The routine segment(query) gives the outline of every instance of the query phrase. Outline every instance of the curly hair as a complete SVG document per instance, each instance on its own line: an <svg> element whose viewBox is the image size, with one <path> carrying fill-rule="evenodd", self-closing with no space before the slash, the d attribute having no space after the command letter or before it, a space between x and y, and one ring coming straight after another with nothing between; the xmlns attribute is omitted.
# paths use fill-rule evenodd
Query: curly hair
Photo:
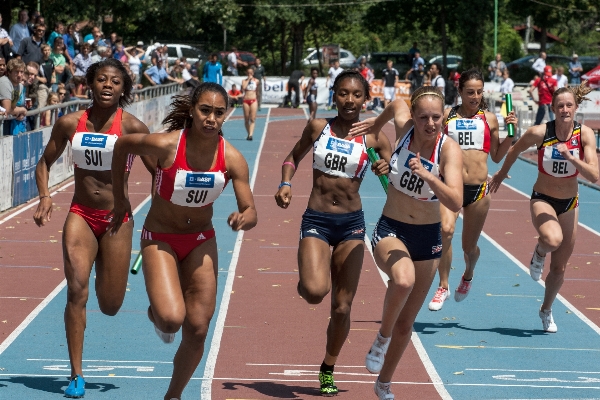
<svg viewBox="0 0 600 400"><path fill-rule="evenodd" d="M191 94L185 94L174 96L170 108L169 112L162 122L162 124L167 126L167 131L172 131L184 129L190 127L192 124L193 118L190 114L191 109L198 104L200 98L203 94L208 92L217 93L223 98L227 111L228 105L228 95L224 88L220 84L209 82L204 82L195 88ZM222 134L221 130L218 134Z"/></svg>
<svg viewBox="0 0 600 400"><path fill-rule="evenodd" d="M577 105L580 105L584 100L591 100L585 96L590 93L593 89L587 86L588 81L583 81L580 85L576 86L564 87L558 89L553 93L552 102L552 106L554 106L555 101L559 95L566 93L572 94Z"/></svg>
<svg viewBox="0 0 600 400"><path fill-rule="evenodd" d="M353 70L347 69L340 73L336 78L333 85L333 90L335 94L340 87L341 82L347 79L356 79L360 82L364 89L365 95L365 100L371 100L370 91L370 86L366 79L362 76L360 72Z"/></svg>
<svg viewBox="0 0 600 400"><path fill-rule="evenodd" d="M102 68L109 67L115 68L121 73L123 81L123 95L119 97L119 107L123 108L131 104L132 98L133 82L126 69L120 61L113 58L109 58L99 62L91 64L86 73L85 79L89 87L92 88L97 74Z"/></svg>
<svg viewBox="0 0 600 400"><path fill-rule="evenodd" d="M459 90L462 91L466 82L470 80L480 80L484 85L484 79L482 73L476 68L472 68L463 72L459 79ZM485 100L483 96L482 97L479 106L480 109L484 110L489 111L489 107Z"/></svg>

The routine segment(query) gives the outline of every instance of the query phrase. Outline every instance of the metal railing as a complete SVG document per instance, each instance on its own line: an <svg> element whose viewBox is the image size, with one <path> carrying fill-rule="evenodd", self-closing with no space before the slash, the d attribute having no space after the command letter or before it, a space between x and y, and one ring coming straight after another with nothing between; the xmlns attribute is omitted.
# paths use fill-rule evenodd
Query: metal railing
<svg viewBox="0 0 600 400"><path fill-rule="evenodd" d="M41 117L43 112L50 111L50 123L44 126L50 126L54 125L60 113L64 115L86 108L93 102L90 98L83 100L75 100L58 104L30 110L26 113L26 117L35 117L31 125L31 130L27 132L41 129ZM146 100L157 97L180 92L184 86L176 82L164 85L151 86L140 90L136 90L132 91L132 96L135 102ZM15 116L5 116L0 118L0 137L4 122L5 121L15 120Z"/></svg>

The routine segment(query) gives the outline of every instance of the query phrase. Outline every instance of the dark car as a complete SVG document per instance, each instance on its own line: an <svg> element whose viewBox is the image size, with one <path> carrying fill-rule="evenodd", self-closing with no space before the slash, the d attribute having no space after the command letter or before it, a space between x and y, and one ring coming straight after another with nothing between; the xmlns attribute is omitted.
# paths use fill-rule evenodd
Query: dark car
<svg viewBox="0 0 600 400"><path fill-rule="evenodd" d="M238 73L241 75L245 75L247 67L254 66L255 64L256 57L253 53L245 51L237 51L238 56L238 60L240 60L248 64L245 66L240 65L238 68ZM227 70L227 55L231 52L220 51L218 55L219 60L223 67L223 70L226 75L228 75Z"/></svg>
<svg viewBox="0 0 600 400"><path fill-rule="evenodd" d="M537 73L532 67L534 62L540 56L536 55L529 55L513 61L507 64L510 75L514 82L527 83L534 79ZM563 66L566 74L568 70L568 64L571 60L571 58L563 55L554 55L548 54L546 60L546 65L552 66L555 74L556 73L556 67ZM584 71L586 70L584 66Z"/></svg>
<svg viewBox="0 0 600 400"><path fill-rule="evenodd" d="M367 57L368 65L372 67L376 79L381 79L383 69L387 68L387 61L391 59L393 62L393 68L397 69L400 75L400 80L403 80L406 74L411 68L412 57L409 53L397 52L375 52L359 57L353 64L351 68L358 68L360 61L363 57Z"/></svg>

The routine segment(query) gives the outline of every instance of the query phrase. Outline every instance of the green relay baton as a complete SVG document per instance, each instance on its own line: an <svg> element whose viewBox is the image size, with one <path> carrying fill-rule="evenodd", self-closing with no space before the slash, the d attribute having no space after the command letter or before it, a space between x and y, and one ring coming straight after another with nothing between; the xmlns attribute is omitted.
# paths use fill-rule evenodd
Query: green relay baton
<svg viewBox="0 0 600 400"><path fill-rule="evenodd" d="M378 160L379 160L379 157L374 148L371 147L367 149L367 152L369 160L373 163ZM388 189L388 184L389 184L387 176L383 175L379 176L378 177L383 188L387 195Z"/></svg>
<svg viewBox="0 0 600 400"><path fill-rule="evenodd" d="M141 267L142 263L142 257L141 250L139 254L138 254L130 271L132 275L133 274L136 275Z"/></svg>

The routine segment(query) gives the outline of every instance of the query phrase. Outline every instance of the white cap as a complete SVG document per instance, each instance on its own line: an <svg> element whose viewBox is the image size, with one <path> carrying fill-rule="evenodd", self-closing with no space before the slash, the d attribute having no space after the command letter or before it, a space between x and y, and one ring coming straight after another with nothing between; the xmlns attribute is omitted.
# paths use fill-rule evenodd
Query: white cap
<svg viewBox="0 0 600 400"><path fill-rule="evenodd" d="M574 58L578 58L578 55L575 53L574 52L572 57Z"/></svg>
<svg viewBox="0 0 600 400"><path fill-rule="evenodd" d="M159 42L155 42L154 45L155 47L159 47L162 46Z"/></svg>

